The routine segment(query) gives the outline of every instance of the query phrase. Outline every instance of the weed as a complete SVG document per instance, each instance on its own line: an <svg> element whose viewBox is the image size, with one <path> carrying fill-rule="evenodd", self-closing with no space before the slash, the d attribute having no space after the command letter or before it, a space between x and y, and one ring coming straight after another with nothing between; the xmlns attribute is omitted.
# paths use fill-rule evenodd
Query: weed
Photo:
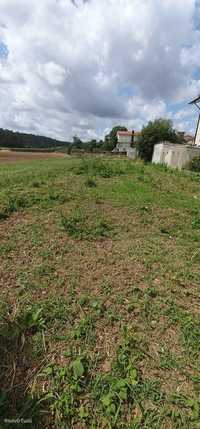
<svg viewBox="0 0 200 429"><path fill-rule="evenodd" d="M177 367L177 363L176 356L168 349L164 347L160 349L160 368L165 369L172 369Z"/></svg>
<svg viewBox="0 0 200 429"><path fill-rule="evenodd" d="M91 315L89 315L82 319L81 319L77 326L76 326L72 332L72 336L76 339L82 339L86 342L84 343L94 343L96 338L95 333L94 319L93 318Z"/></svg>
<svg viewBox="0 0 200 429"><path fill-rule="evenodd" d="M123 174L125 174L126 169L126 165L122 163L115 163L102 160L98 158L93 158L95 159L91 160L82 159L80 164L74 168L73 169L74 173L78 175L85 174L85 175L98 176L105 178L109 178L113 176L117 176Z"/></svg>
<svg viewBox="0 0 200 429"><path fill-rule="evenodd" d="M90 178L88 178L85 183L85 187L86 186L90 188L93 188L97 186L97 185L94 179Z"/></svg>
<svg viewBox="0 0 200 429"><path fill-rule="evenodd" d="M97 240L102 238L106 238L113 234L113 228L106 220L99 218L90 220L85 211L81 209L76 209L70 216L66 216L62 214L61 221L62 226L65 231L72 237L76 239L84 240Z"/></svg>
<svg viewBox="0 0 200 429"><path fill-rule="evenodd" d="M193 317L182 309L173 303L171 303L166 312L172 323L174 324L179 323L181 330L181 338L184 348L186 352L191 358L195 359L199 356L200 352L200 322Z"/></svg>
<svg viewBox="0 0 200 429"><path fill-rule="evenodd" d="M195 229L200 229L200 218L195 218L197 219L193 219L192 223L192 227Z"/></svg>

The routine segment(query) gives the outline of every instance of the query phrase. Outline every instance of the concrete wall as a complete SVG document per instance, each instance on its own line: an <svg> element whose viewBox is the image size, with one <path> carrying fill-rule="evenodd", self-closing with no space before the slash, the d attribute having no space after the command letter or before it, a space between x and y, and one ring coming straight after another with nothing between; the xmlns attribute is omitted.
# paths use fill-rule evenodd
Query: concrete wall
<svg viewBox="0 0 200 429"><path fill-rule="evenodd" d="M200 157L200 147L173 144L169 143L162 143L155 145L154 150L152 161L154 163L164 164L170 167L175 168L181 169L187 166L191 160L197 157Z"/></svg>
<svg viewBox="0 0 200 429"><path fill-rule="evenodd" d="M136 148L129 148L131 149L127 150L127 154L128 158L132 159L136 159L137 157L137 152Z"/></svg>

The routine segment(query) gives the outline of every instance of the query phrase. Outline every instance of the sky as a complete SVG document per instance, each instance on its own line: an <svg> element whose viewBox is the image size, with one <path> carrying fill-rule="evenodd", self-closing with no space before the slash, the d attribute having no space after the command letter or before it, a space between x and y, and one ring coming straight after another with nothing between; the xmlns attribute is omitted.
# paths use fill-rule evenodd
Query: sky
<svg viewBox="0 0 200 429"><path fill-rule="evenodd" d="M129 129L139 130L151 120L162 117L172 119L175 129L194 134L197 120L197 111L187 103L200 93L200 0L41 0L0 0L0 127L54 137L63 140L71 140L75 134L83 139L102 138L114 125L125 125Z"/></svg>

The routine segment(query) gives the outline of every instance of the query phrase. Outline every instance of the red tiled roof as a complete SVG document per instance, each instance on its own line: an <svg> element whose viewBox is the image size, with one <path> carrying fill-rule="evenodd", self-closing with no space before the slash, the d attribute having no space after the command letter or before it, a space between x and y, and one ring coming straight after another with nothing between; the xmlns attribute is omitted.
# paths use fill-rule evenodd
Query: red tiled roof
<svg viewBox="0 0 200 429"><path fill-rule="evenodd" d="M130 131L118 131L117 134L120 135L132 136L132 132Z"/></svg>
<svg viewBox="0 0 200 429"><path fill-rule="evenodd" d="M133 134L133 132L131 131L119 131L118 130L117 135L121 136L119 135L123 136L121 135L126 136L132 136ZM138 135L141 133L139 132L134 132L134 135Z"/></svg>

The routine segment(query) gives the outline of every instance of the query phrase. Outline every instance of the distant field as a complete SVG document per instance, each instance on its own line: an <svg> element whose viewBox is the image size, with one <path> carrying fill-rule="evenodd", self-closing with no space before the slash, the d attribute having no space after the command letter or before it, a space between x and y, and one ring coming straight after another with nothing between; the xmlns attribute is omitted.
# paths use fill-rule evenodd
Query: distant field
<svg viewBox="0 0 200 429"><path fill-rule="evenodd" d="M0 286L1 290L0 347L0 427L17 427L6 423L6 419L24 418L32 421L27 427L41 428L110 429L200 429L200 175L188 172L171 171L163 167L109 158L70 158L38 160L1 165L0 172Z"/></svg>
<svg viewBox="0 0 200 429"><path fill-rule="evenodd" d="M0 164L3 163L11 163L19 161L41 160L52 158L62 158L67 155L65 155L61 153L56 153L28 152L17 152L9 150L0 150Z"/></svg>

